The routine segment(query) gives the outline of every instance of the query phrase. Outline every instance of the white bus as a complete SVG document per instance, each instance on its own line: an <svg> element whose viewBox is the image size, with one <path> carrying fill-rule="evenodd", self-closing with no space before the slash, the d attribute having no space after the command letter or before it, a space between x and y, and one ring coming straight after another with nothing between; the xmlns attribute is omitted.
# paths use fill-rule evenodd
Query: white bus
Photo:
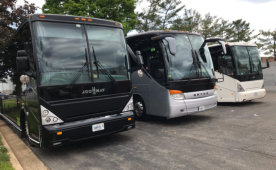
<svg viewBox="0 0 276 170"><path fill-rule="evenodd" d="M223 77L225 81L217 82L217 86L216 91L218 99L218 102L243 102L250 101L256 99L262 98L266 95L266 91L264 88L264 83L262 69L269 68L269 62L266 67L261 67L261 61L258 50L256 44L242 43L226 43L226 47L227 51L226 55L222 55L220 45L213 45L208 47L211 53L214 66L215 70L215 74L217 78Z"/></svg>

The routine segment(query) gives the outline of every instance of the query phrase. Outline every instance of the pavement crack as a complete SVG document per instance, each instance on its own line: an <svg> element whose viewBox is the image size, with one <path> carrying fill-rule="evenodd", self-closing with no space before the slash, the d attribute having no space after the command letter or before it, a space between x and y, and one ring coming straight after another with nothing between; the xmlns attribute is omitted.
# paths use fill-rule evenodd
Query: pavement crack
<svg viewBox="0 0 276 170"><path fill-rule="evenodd" d="M263 152L251 150L242 148L241 148L237 150L240 150L248 152L257 154L262 156L268 158L275 160L276 160L276 156L268 154Z"/></svg>

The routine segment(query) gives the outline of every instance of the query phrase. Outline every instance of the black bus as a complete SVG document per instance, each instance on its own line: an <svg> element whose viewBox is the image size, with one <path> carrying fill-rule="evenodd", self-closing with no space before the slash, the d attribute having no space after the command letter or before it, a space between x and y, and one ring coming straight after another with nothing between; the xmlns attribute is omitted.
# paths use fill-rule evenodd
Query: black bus
<svg viewBox="0 0 276 170"><path fill-rule="evenodd" d="M1 52L4 57L2 64L2 72L6 73L12 89L8 95L0 100L1 104L1 116L21 132L21 136L26 136L32 144L36 144L42 147L50 147L59 146L69 142L81 140L115 133L131 129L135 127L133 115L133 102L129 69L129 64L127 48L121 23L98 19L75 16L53 15L43 15L35 14L28 17L24 23L22 23L13 37L11 43Z"/></svg>

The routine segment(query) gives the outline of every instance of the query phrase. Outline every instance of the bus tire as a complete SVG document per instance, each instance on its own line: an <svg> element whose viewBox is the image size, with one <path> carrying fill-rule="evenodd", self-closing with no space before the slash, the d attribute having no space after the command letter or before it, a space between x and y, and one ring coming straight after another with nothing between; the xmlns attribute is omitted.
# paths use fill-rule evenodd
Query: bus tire
<svg viewBox="0 0 276 170"><path fill-rule="evenodd" d="M146 109L143 99L140 97L134 97L134 112L136 120L146 120L147 115L146 114Z"/></svg>

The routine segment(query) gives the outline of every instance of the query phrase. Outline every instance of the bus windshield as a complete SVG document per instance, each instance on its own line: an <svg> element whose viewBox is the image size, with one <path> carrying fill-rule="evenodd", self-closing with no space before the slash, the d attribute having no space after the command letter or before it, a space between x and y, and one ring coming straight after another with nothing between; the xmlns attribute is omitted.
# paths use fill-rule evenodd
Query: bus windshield
<svg viewBox="0 0 276 170"><path fill-rule="evenodd" d="M202 59L202 57L200 54L200 48L204 41L203 37L196 35L175 34L176 44L176 55L170 55L170 53L168 53L170 57L169 58L168 80L180 80L202 78L214 78L214 74L212 61L211 56L209 50L207 46L204 47L204 52L207 60L205 63Z"/></svg>
<svg viewBox="0 0 276 170"><path fill-rule="evenodd" d="M235 46L231 47L233 52L234 58L236 65L236 69L237 75L259 74L262 73L261 63L257 47L253 46L248 47L244 46Z"/></svg>
<svg viewBox="0 0 276 170"><path fill-rule="evenodd" d="M38 67L40 74L40 83L42 86L63 85L110 81L110 75L113 80L129 80L129 76L127 71L128 67L127 54L123 32L121 29L97 26L86 26L86 30L84 25L80 24L47 22L35 22L33 26L35 37L35 50L37 57ZM101 63L101 68L98 67L98 63ZM86 39L86 34L88 38L88 42Z"/></svg>

